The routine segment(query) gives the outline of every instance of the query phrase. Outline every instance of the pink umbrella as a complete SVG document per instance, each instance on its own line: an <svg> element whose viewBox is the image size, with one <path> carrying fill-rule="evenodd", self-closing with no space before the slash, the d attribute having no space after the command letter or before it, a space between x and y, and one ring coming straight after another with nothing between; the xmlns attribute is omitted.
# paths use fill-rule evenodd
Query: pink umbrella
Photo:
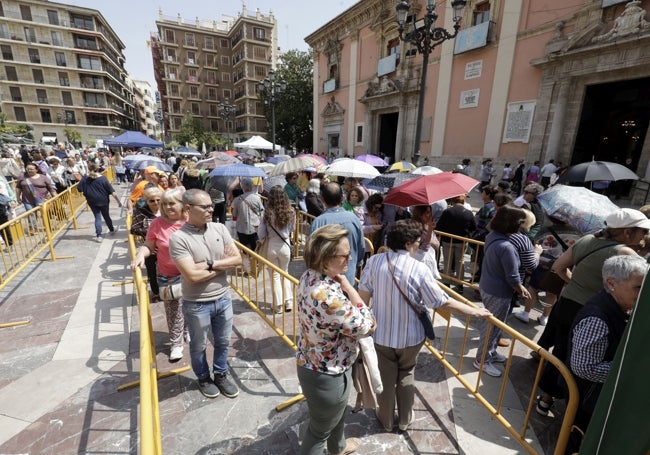
<svg viewBox="0 0 650 455"><path fill-rule="evenodd" d="M419 178L405 182L391 189L384 200L384 203L404 207L409 207L415 205L428 205L441 200L450 198L470 192L480 182L461 173L444 172L432 175L425 175Z"/></svg>

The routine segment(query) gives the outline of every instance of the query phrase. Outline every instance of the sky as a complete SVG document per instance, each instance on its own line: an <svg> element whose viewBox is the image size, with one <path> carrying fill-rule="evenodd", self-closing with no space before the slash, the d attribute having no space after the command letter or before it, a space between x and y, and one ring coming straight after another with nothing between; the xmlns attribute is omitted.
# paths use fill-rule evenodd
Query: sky
<svg viewBox="0 0 650 455"><path fill-rule="evenodd" d="M147 44L151 32L155 32L160 7L165 18L175 18L179 12L185 22L193 22L198 15L199 20L221 20L223 14L235 16L242 11L243 0L112 0L101 2L94 0L58 0L57 3L62 3L99 10L125 45L126 68L132 79L148 81L154 90L156 89L151 54ZM292 49L308 51L304 38L359 1L357 0L246 0L248 15L254 15L257 8L266 16L272 10L277 22L278 44L282 52Z"/></svg>

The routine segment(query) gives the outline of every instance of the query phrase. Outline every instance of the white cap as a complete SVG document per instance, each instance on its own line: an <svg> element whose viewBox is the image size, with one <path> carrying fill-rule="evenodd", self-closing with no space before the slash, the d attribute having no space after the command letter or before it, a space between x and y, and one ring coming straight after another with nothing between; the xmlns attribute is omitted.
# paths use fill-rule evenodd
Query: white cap
<svg viewBox="0 0 650 455"><path fill-rule="evenodd" d="M635 228L650 229L650 220L643 213L638 210L629 208L623 208L607 216L605 222L608 228Z"/></svg>

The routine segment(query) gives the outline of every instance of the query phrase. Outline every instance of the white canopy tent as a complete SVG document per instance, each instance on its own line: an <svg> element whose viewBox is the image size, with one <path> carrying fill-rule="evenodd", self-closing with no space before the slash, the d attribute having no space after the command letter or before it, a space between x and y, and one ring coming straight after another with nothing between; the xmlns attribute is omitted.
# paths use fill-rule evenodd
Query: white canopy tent
<svg viewBox="0 0 650 455"><path fill-rule="evenodd" d="M244 142L234 143L235 148L248 148L269 150L273 149L273 144L260 136L253 136ZM275 148L276 151L281 151L282 147L276 143Z"/></svg>

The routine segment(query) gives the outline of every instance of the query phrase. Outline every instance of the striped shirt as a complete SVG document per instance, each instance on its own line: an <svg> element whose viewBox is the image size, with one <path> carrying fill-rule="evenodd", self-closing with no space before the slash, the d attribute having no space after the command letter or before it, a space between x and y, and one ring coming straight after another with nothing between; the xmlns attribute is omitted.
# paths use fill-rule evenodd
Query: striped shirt
<svg viewBox="0 0 650 455"><path fill-rule="evenodd" d="M525 233L518 232L509 236L508 240L513 244L519 256L520 264L518 269L521 280L523 283L526 272L531 272L536 269L539 263L538 257L535 253L535 248L531 240Z"/></svg>
<svg viewBox="0 0 650 455"><path fill-rule="evenodd" d="M438 308L451 299L437 284L430 269L424 264L411 257L406 249L385 254L377 254L370 257L364 269L359 285L360 290L368 292L372 295L372 310L376 319L376 329L372 336L376 344L383 346L399 349L419 344L424 340L425 336L424 330L418 316L405 300L392 277L392 273L387 260L387 254L395 271L395 277L401 289L415 305L424 305L431 308Z"/></svg>

